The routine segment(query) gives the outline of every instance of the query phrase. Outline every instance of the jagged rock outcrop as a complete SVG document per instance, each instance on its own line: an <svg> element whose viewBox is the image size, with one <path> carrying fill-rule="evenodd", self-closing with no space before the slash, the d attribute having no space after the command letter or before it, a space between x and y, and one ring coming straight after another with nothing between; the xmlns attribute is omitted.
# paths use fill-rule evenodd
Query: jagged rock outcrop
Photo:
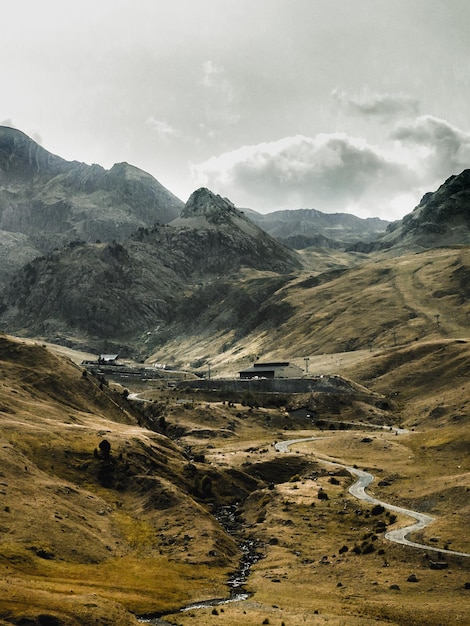
<svg viewBox="0 0 470 626"><path fill-rule="evenodd" d="M228 325L248 313L239 310L240 297L229 297L227 283L236 282L238 272L243 268L263 271L272 274L259 290L264 297L280 286L279 277L302 267L297 253L281 245L251 222L229 202L206 190L199 190L190 197L181 217L170 224L139 229L133 236L122 242L86 244L75 242L32 261L23 268L5 290L2 302L1 325L11 332L18 333L27 329L32 334L51 338L58 335L81 337L92 343L107 341L137 343L157 328L163 328L183 322L187 326L202 315L207 308L215 305L213 283L217 284L217 298L223 292L228 303L224 313Z"/></svg>
<svg viewBox="0 0 470 626"><path fill-rule="evenodd" d="M285 273L302 267L299 258L296 253L278 242L250 220L228 200L204 188L200 188L191 195L179 218L172 221L171 225L174 229L172 236L178 243L173 244L174 248L191 248L191 255L193 272L225 273L237 270L242 267L250 267L256 269Z"/></svg>
<svg viewBox="0 0 470 626"><path fill-rule="evenodd" d="M365 252L371 252L388 249L413 251L448 245L470 245L470 168L458 174L450 177L434 192L429 192L424 195L417 207L402 219L389 225L385 234L375 242L350 246L350 250Z"/></svg>
<svg viewBox="0 0 470 626"><path fill-rule="evenodd" d="M117 240L128 236L138 228L152 225L158 222L166 223L177 217L184 204L150 175L126 163L115 164L109 171L100 166L67 161L50 153L21 132L13 128L0 127L0 283L8 278L12 270L20 266L33 250L46 254L55 248L77 240L88 242ZM7 238L4 232L26 236L18 239L17 254L3 249ZM5 262L8 255L9 272Z"/></svg>

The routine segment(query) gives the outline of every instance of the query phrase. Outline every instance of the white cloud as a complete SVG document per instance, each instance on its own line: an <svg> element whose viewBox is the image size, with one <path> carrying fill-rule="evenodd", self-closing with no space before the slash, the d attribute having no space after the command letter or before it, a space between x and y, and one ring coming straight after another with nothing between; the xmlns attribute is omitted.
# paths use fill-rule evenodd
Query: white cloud
<svg viewBox="0 0 470 626"><path fill-rule="evenodd" d="M175 135L175 131L167 122L159 120L152 116L150 116L145 122L150 125L155 132L161 137L169 137L167 136Z"/></svg>
<svg viewBox="0 0 470 626"><path fill-rule="evenodd" d="M274 142L244 147L208 160L192 167L196 184L208 186L218 192L230 197L238 204L260 206L270 210L280 208L317 208L324 211L344 211L350 206L357 207L360 201L364 201L365 208L376 203L385 189L393 189L405 184L410 174L405 164L395 162L379 150L362 139L348 136L344 133L320 134L312 138L300 135L284 138Z"/></svg>
<svg viewBox="0 0 470 626"><path fill-rule="evenodd" d="M470 133L460 130L444 120L427 115L407 122L403 122L397 125L392 134L392 138L400 142L410 151L417 151L421 154L420 165L425 179L438 176L445 177L458 172L470 165Z"/></svg>
<svg viewBox="0 0 470 626"><path fill-rule="evenodd" d="M379 215L387 219L395 219L411 211L425 192L434 190L451 174L460 172L470 161L470 135L441 120L424 115L410 122L397 125L390 138L379 145L369 143L364 139L350 136L345 133L319 134L313 137L298 135L256 145L248 145L192 165L192 173L195 184L211 187L214 191L230 198L239 206L253 207L259 210L270 210L290 208L314 208L327 212L350 212L364 217Z"/></svg>
<svg viewBox="0 0 470 626"><path fill-rule="evenodd" d="M399 115L417 115L419 111L419 100L411 96L401 93L396 94L390 93L378 93L366 92L359 96L350 95L335 89L332 93L332 97L339 103L342 108L351 113L369 117L375 117L383 119L389 119Z"/></svg>
<svg viewBox="0 0 470 626"><path fill-rule="evenodd" d="M0 126L2 126L16 129L16 127L13 123L11 117L0 122Z"/></svg>

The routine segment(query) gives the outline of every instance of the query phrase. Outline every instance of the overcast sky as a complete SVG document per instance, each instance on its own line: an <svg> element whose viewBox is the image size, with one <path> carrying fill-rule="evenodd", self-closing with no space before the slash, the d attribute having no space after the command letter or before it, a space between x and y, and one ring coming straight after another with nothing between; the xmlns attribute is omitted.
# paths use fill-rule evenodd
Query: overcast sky
<svg viewBox="0 0 470 626"><path fill-rule="evenodd" d="M326 212L345 212L394 220L411 211L424 193L435 189L449 176L470 167L470 0L249 0L0 0L2 31L0 42L0 124L15 126L61 157L109 167L123 160L149 172L184 202L193 190L203 185L242 206L265 212L277 209L314 208Z"/></svg>

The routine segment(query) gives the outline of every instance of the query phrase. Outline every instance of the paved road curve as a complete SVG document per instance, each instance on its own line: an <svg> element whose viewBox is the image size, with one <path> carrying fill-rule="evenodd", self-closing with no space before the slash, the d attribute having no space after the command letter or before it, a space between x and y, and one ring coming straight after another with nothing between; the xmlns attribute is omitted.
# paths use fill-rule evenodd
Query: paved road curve
<svg viewBox="0 0 470 626"><path fill-rule="evenodd" d="M366 493L365 489L374 479L373 475L365 471L353 467L338 463L319 459L323 462L329 465L344 468L359 479L348 489L352 496L375 505L380 505L389 510L406 515L416 520L416 522L403 528L390 531L385 534L385 539L399 544L441 553L465 557L470 557L469 553L443 549L411 541L408 536L412 533L423 528L435 520L434 518L428 515L386 503L373 497ZM309 438L294 439L275 443L276 450L280 452L288 452L290 447L295 444L327 438L325 437L307 437Z"/></svg>

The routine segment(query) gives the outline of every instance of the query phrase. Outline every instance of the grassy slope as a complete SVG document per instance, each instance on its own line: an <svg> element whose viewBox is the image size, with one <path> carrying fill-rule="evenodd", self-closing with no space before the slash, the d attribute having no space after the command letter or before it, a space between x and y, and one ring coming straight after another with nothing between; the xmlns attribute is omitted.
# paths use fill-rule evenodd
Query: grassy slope
<svg viewBox="0 0 470 626"><path fill-rule="evenodd" d="M187 364L203 359L205 369L210 361L213 375L234 375L257 356L262 360L290 359L304 368L304 357L372 349L376 350L396 345L404 345L430 338L453 338L464 337L468 334L470 310L467 273L470 265L470 247L435 249L394 258L369 257L353 267L347 268L343 256L338 256L337 267L325 272L324 264L306 271L275 292L263 305L265 312L265 321L259 320L256 329L244 337L235 341L233 328L227 332L221 324L213 326L207 313L199 334L182 335L174 342L170 341L152 355L152 360L166 363L170 359L181 364ZM274 313L284 308L289 311L289 316L271 319L270 310ZM257 285L253 276L243 275L243 285ZM245 318L253 314L247 301L244 313ZM217 301L216 311L225 305Z"/></svg>
<svg viewBox="0 0 470 626"><path fill-rule="evenodd" d="M449 568L440 572L429 568L430 560L439 559L439 555L393 545L386 541L378 523L381 519L389 527L410 522L402 515L395 522L385 514L377 517L366 514L371 507L360 503L346 493L351 479L341 471L336 474L337 485L332 483L328 467L316 462L323 457L368 468L377 478L370 491L388 502L430 513L437 520L415 538L432 546L470 552L470 540L466 531L469 522L470 462L469 418L470 384L469 378L470 343L465 340L438 339L361 354L357 363L338 354L335 361L341 372L383 395L390 405L389 417L396 424L401 423L413 430L405 436L383 431L360 432L304 431L305 436L316 434L326 438L321 441L296 445L293 454L281 456L273 451L272 440L302 436L302 431L285 430L281 421L271 418L271 440L261 427L263 414L252 411L250 420L243 432L237 428L235 437L223 437L223 422L217 422L217 408L199 409L198 421L214 431L208 448L208 441L194 436L194 415L172 414L170 419L187 426L189 431L183 439L205 454L214 463L251 471L274 481L276 488L257 491L249 499L243 513L252 533L264 542L266 557L256 565L248 582L255 595L246 602L225 606L216 618L209 609L168 618L178 624L213 624L216 619L227 625L271 623L365 624L372 623L431 625L464 623L470 609L470 597L464 585L470 581L470 559L442 556ZM281 476L280 461L298 463L305 453L314 465L298 468L298 479ZM340 405L334 419L347 419L351 407ZM317 494L320 488L328 493L329 501L320 501ZM414 572L419 582L410 584L407 579ZM364 548L373 545L373 552L365 554ZM341 546L347 546L349 551L339 554ZM355 546L362 554L353 553Z"/></svg>
<svg viewBox="0 0 470 626"><path fill-rule="evenodd" d="M1 438L0 515L0 616L13 620L47 611L62 618L64 623L84 623L90 594L97 594L92 603L96 614L114 611L115 618L106 623L132 623L131 617L118 605L140 612L165 609L214 593L225 594L224 580L238 553L236 547L202 506L187 494L192 487L182 470L187 461L167 438L138 427L139 416L124 399L91 377L84 377L77 366L48 352L43 347L31 347L0 337L0 434ZM107 461L94 452L104 437L111 443L111 458Z"/></svg>
<svg viewBox="0 0 470 626"><path fill-rule="evenodd" d="M351 478L339 473L334 484L321 457L369 468L378 478L370 489L381 499L431 513L437 520L417 537L430 545L470 551L468 535L470 478L469 383L468 302L462 277L469 262L467 249L433 251L356 269L325 284L293 284L281 292L298 311L276 334L277 342L267 356L280 357L311 354L310 372L339 372L385 397L387 423L403 424L414 431L400 437L388 432L312 432L326 437L323 441L299 445L294 453L280 456L272 447L273 440L313 434L306 423L287 421L282 412L202 402L185 408L164 396L155 410L156 417L164 415L181 442L207 458L202 470L211 474L225 499L234 486L218 472L248 472L275 484L274 490L257 483L242 512L247 532L263 541L265 557L255 567L248 583L254 594L248 601L217 609L218 617L208 608L165 618L176 624L214 624L306 623L358 625L369 624L464 624L470 608L465 582L470 582L469 560L449 557L446 571L431 570L425 553L389 544L378 529L378 518L391 527L392 519L367 515L368 508L346 494ZM3 437L0 524L5 529L0 542L3 594L2 614L46 610L71 620L82 611L115 611L111 624L130 619L118 606L139 610L180 605L191 599L225 594L223 580L236 549L188 494L188 479L181 470L183 462L178 448L162 437L139 428L130 406L82 376L79 370L39 348L9 357L2 343L1 359L0 412ZM111 441L121 491L100 486L100 461L92 455L103 436ZM340 420L370 418L370 405L351 404L330 400L318 404L319 417ZM381 328L371 349L335 353L331 337L354 337ZM247 355L267 344L269 332L244 347ZM330 319L314 327L305 317L308 311L316 319L329 311ZM226 557L217 562L208 558L209 550L221 550ZM120 452L130 469L118 474ZM327 502L317 499L320 487L329 494ZM216 358L226 372L228 354ZM410 573L417 573L418 583L406 582ZM7 604L17 593L21 602ZM375 550L365 554L364 547L372 544Z"/></svg>

